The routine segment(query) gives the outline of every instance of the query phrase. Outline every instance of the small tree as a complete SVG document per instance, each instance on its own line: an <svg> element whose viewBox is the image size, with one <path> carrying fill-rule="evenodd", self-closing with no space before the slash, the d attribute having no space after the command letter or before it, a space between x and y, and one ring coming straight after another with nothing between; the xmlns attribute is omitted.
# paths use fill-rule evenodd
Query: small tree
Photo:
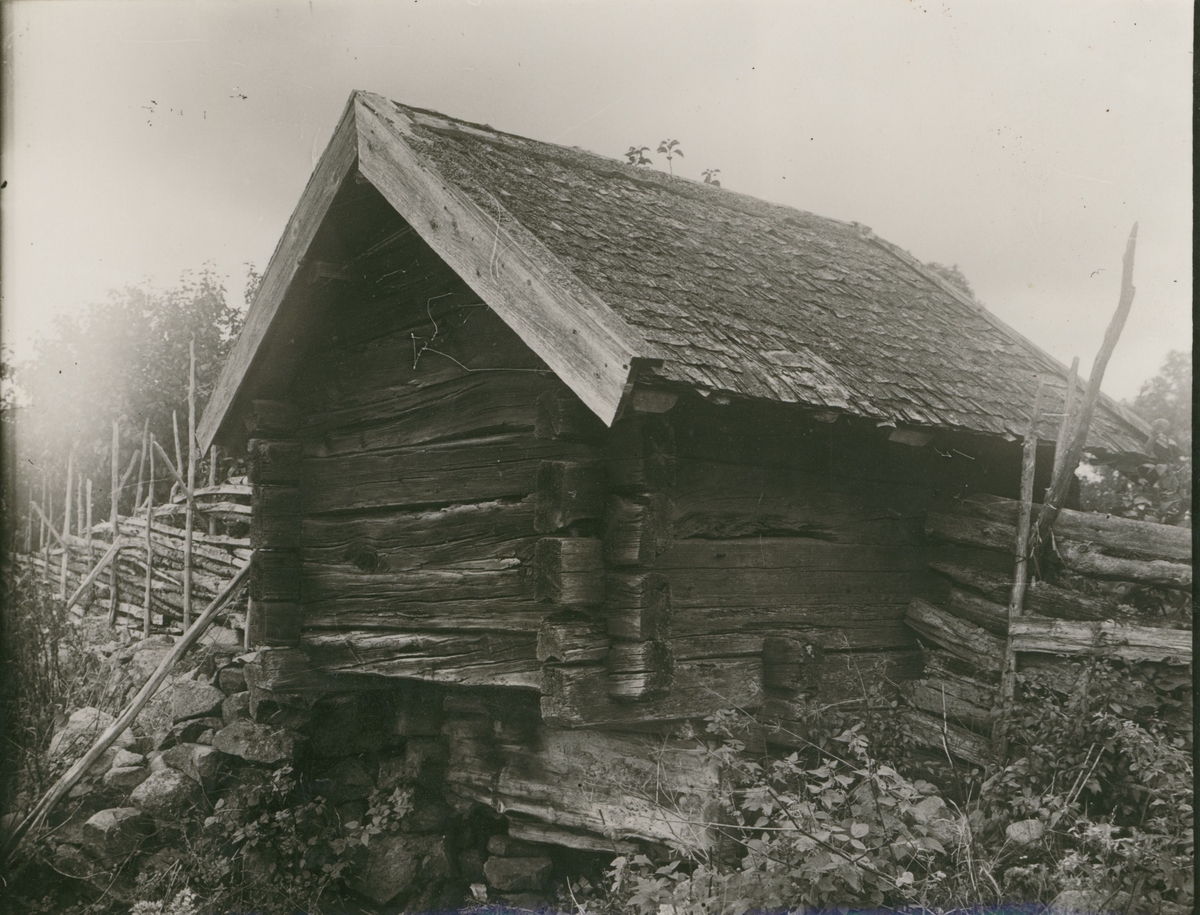
<svg viewBox="0 0 1200 915"><path fill-rule="evenodd" d="M660 142L657 152L665 154L667 159L670 173L673 177L672 159L676 156L683 158L683 153L679 146L679 141L674 139L669 140L664 140Z"/></svg>

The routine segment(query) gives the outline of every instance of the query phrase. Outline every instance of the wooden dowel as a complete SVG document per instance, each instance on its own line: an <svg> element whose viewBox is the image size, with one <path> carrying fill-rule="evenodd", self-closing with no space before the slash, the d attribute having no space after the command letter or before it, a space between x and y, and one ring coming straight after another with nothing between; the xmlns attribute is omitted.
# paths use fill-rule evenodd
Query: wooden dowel
<svg viewBox="0 0 1200 915"><path fill-rule="evenodd" d="M120 476L119 463L119 419L112 422L111 461L110 478L111 482L110 497L110 514L111 542L116 543L119 538L119 499L123 482ZM111 566L107 625L111 626L115 625L119 599L119 571L115 561ZM129 470L133 466L131 461Z"/></svg>
<svg viewBox="0 0 1200 915"><path fill-rule="evenodd" d="M151 536L154 494L154 449L148 447L150 474L148 491L145 544L146 550L146 568L144 600L143 638L148 638L151 632L152 610L153 545ZM149 442L156 444L152 435Z"/></svg>
<svg viewBox="0 0 1200 915"><path fill-rule="evenodd" d="M188 424L187 452L188 456L186 488L187 506L185 525L185 540L183 580L183 625L185 629L191 624L193 527L195 518L194 502L196 458L195 435L196 431L195 400L195 340L193 336L189 342Z"/></svg>
<svg viewBox="0 0 1200 915"><path fill-rule="evenodd" d="M62 531L64 536L62 541L63 547L63 554L61 564L59 588L59 598L66 600L66 585L70 550L65 537L69 535L71 526L72 493L73 481L73 459L74 451L73 447L68 457L67 479L64 506L64 518Z"/></svg>
<svg viewBox="0 0 1200 915"><path fill-rule="evenodd" d="M180 638L119 717L103 732L89 751L82 757L60 778L9 836L4 847L1 861L6 861L16 849L25 835L42 820L128 727L152 698L171 670L198 639L223 607L237 592L248 578L251 566L248 562L222 590L196 621Z"/></svg>
<svg viewBox="0 0 1200 915"><path fill-rule="evenodd" d="M183 467L181 446L180 442L179 427L177 416L177 411L172 410L172 424L174 439L175 461L173 465L181 471Z"/></svg>
<svg viewBox="0 0 1200 915"><path fill-rule="evenodd" d="M1015 653L1011 632L1014 620L1022 615L1028 580L1029 549L1038 438L1037 432L1041 417L1041 407L1045 384L1044 378L1039 384L1024 441L1021 480L1021 500L1019 508L1014 549L1014 580L1007 613L1006 640L1000 692L1001 715L993 727L993 740L998 760L1002 765L1007 748L1007 728L1011 716L1015 687Z"/></svg>
<svg viewBox="0 0 1200 915"><path fill-rule="evenodd" d="M209 467L208 484L209 488L215 487L217 474L218 453L218 449L216 445L211 445L210 450ZM208 534L213 537L216 533L216 519L210 516L207 521L208 529Z"/></svg>
<svg viewBox="0 0 1200 915"><path fill-rule="evenodd" d="M135 493L134 508L134 514L136 514L139 506L143 503L143 493L142 488L144 480L146 462L149 452L149 434L148 430L149 422L148 416L144 424L138 474L138 480Z"/></svg>
<svg viewBox="0 0 1200 915"><path fill-rule="evenodd" d="M1089 379L1086 393L1068 450L1060 467L1060 474L1053 479L1044 499L1033 538L1034 550L1040 554L1048 545L1050 532L1066 497L1083 451L1100 392L1100 387L1107 364L1114 350L1130 311L1135 292L1132 279L1138 227L1135 222L1128 240L1123 262L1121 292L1117 308L1108 326L1102 346L1096 356Z"/></svg>
<svg viewBox="0 0 1200 915"><path fill-rule="evenodd" d="M86 559L89 570L94 560L94 550L92 540L93 516L93 508L92 504L93 492L92 480L89 476L86 480L85 516L86 520L85 529L83 535L86 539Z"/></svg>

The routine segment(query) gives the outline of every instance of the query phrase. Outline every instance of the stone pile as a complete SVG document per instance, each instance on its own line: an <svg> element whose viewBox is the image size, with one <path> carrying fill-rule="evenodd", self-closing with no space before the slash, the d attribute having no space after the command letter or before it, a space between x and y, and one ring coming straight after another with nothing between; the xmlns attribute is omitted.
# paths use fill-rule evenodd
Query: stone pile
<svg viewBox="0 0 1200 915"><path fill-rule="evenodd" d="M278 767L289 764L314 796L323 797L348 829L365 822L370 805L391 804L394 816L389 829L371 839L347 874L347 884L362 911L441 911L475 900L535 907L549 904L556 849L505 836L505 821L490 811L450 806L445 795L446 740L442 733L443 692L420 684L378 680L379 687L304 701L276 696L255 686L261 675L259 654L211 644L201 652L198 666L170 677L133 726L116 741L52 815L47 832L55 869L123 901L132 901L137 874L152 876L177 860L185 840L212 824L214 808L244 785L260 784ZM53 738L51 764L64 767L84 754L114 717L94 707L73 711ZM125 646L105 646L113 672L109 682L140 684L169 650L169 638L158 637ZM269 871L269 862L242 860L246 880Z"/></svg>

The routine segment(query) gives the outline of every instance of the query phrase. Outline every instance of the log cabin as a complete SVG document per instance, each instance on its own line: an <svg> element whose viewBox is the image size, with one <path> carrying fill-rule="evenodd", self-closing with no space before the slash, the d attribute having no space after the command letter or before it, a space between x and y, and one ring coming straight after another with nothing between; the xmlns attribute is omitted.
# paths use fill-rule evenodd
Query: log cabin
<svg viewBox="0 0 1200 915"><path fill-rule="evenodd" d="M973 491L1017 497L1023 431L1040 381L1047 382L1037 484L1044 489L1066 387L1066 369L937 273L868 229L584 152L532 140L354 92L274 252L241 333L201 421L198 445L245 449L253 491L253 642L262 647L259 687L275 695L321 695L400 683L417 704L436 704L450 759L446 782L457 799L505 813L513 835L599 851L633 838L701 846L719 772L685 735L720 708L785 722L796 696L847 703L921 673L905 607L940 588L922 527L927 509ZM1105 399L1092 425L1095 448L1136 453L1150 433L1143 421ZM747 741L788 743L759 728Z"/></svg>

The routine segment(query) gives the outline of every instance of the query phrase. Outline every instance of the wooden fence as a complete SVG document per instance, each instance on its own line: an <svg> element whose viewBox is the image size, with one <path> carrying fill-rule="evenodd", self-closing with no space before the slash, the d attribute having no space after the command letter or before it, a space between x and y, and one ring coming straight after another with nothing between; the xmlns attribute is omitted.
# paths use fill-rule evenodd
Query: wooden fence
<svg viewBox="0 0 1200 915"><path fill-rule="evenodd" d="M121 542L108 568L103 568L72 606L73 613L108 613L110 621L145 627L147 617L146 584L149 578L149 618L152 629L174 633L183 632L185 596L184 568L190 565L190 602L202 605L211 601L249 560L251 549L248 534L251 488L242 477L193 491L194 511L202 522L212 521L213 534L191 531L190 544L187 529L178 525L186 519L187 499L183 492L177 492L170 501L134 516L118 516L116 528ZM113 546L113 521L86 524L91 513L85 504L82 516L86 521L66 536L34 505L29 511L39 521L32 526L27 550L14 556L19 566L41 576L64 600L73 596ZM244 602L227 616L227 625L244 630L246 606Z"/></svg>
<svg viewBox="0 0 1200 915"><path fill-rule="evenodd" d="M1092 513L1061 511L1055 525L1055 550L1061 564L1056 583L1033 581L1024 593L1024 615L1010 620L1008 606L1013 586L1013 556L1020 506L1016 501L975 494L946 511L928 513L924 527L936 557L931 565L945 588L937 601L913 600L905 618L925 648L925 677L905 686L904 727L919 744L982 766L996 759L995 723L1003 707L1002 680L1006 649L1016 653L1016 670L1042 669L1058 692L1068 693L1078 685L1068 661L1081 658L1105 658L1191 669L1193 632L1179 627L1187 614L1154 617L1138 614L1124 598L1157 593L1167 604L1186 605L1192 587L1191 530ZM1035 522L1041 507L1034 505Z"/></svg>

